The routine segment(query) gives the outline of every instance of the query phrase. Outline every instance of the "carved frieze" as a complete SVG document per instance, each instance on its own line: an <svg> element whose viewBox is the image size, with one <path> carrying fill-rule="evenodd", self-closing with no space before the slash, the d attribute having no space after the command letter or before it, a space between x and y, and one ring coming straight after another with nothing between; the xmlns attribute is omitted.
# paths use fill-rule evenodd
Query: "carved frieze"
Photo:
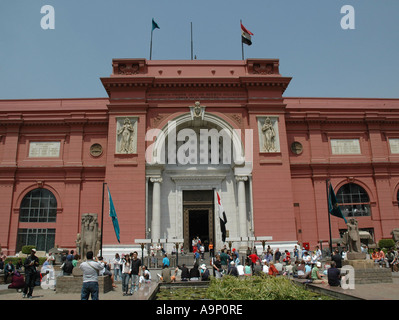
<svg viewBox="0 0 399 320"><path fill-rule="evenodd" d="M249 74L268 75L279 75L279 64L278 60L268 60L256 59L254 60L248 60L248 70Z"/></svg>
<svg viewBox="0 0 399 320"><path fill-rule="evenodd" d="M127 75L139 74L139 64L128 63L118 64L118 74Z"/></svg>
<svg viewBox="0 0 399 320"><path fill-rule="evenodd" d="M134 75L141 74L145 73L145 68L146 64L144 59L114 59L113 62L113 75Z"/></svg>

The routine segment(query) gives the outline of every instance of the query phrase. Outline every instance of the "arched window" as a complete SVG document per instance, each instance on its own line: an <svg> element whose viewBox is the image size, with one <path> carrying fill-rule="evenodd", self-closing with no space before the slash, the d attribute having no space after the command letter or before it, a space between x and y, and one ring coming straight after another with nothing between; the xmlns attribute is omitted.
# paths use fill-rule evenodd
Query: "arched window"
<svg viewBox="0 0 399 320"><path fill-rule="evenodd" d="M349 183L344 185L338 190L337 195L337 200L341 208L342 213L346 217L367 216L371 216L370 204L370 200L368 195L366 191L360 186L354 183Z"/></svg>
<svg viewBox="0 0 399 320"><path fill-rule="evenodd" d="M56 222L57 206L57 202L55 197L48 189L39 188L31 191L26 194L21 203L19 221L22 222Z"/></svg>

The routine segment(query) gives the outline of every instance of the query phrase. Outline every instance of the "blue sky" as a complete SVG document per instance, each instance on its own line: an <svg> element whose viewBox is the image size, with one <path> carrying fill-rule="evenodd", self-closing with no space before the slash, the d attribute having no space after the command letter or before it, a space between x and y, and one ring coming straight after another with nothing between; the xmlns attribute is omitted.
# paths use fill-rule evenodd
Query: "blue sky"
<svg viewBox="0 0 399 320"><path fill-rule="evenodd" d="M288 97L340 97L399 98L399 0L249 0L245 1L231 0L106 0L0 0L0 99L71 98L107 97L99 78L110 75L112 58L149 58L149 49L152 17L161 27L153 32L153 60L190 59L190 22L193 23L194 53L200 60L241 60L240 19L253 34L253 46L245 46L245 58L279 58L281 75L294 77L284 95ZM43 30L39 24L43 15L39 12L43 5L52 5L55 10L55 30ZM340 23L342 16L341 7L345 5L352 5L355 10L355 30L343 30Z"/></svg>

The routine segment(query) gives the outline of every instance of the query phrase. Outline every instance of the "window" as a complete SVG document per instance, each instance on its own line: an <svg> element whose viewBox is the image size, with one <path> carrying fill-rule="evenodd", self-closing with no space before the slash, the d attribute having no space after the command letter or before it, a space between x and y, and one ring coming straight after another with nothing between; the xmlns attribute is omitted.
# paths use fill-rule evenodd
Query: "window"
<svg viewBox="0 0 399 320"><path fill-rule="evenodd" d="M21 203L19 221L22 222L56 222L57 206L57 202L55 197L49 190L40 188L30 191L23 199Z"/></svg>
<svg viewBox="0 0 399 320"><path fill-rule="evenodd" d="M371 215L369 195L367 193L363 188L356 184L352 183L349 183L344 185L338 190L337 195L337 200L340 205L342 213L346 217L369 216Z"/></svg>
<svg viewBox="0 0 399 320"><path fill-rule="evenodd" d="M15 251L21 251L23 246L27 245L31 245L36 246L37 251L48 251L53 248L54 248L55 244L55 229L18 229L17 246Z"/></svg>

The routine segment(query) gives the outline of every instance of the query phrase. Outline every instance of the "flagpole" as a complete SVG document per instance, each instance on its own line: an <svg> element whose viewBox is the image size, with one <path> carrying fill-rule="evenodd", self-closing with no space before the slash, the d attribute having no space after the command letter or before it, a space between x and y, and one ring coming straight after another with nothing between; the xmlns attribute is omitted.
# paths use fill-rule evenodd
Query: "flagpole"
<svg viewBox="0 0 399 320"><path fill-rule="evenodd" d="M242 35L241 37L241 41L242 53L242 60L244 60L244 48L242 39ZM240 18L240 29L241 27L242 21Z"/></svg>
<svg viewBox="0 0 399 320"><path fill-rule="evenodd" d="M103 248L103 229L104 213L104 193L105 185L108 184L104 182L103 184L102 197L102 209L101 226L101 234L100 251L100 256L102 256Z"/></svg>
<svg viewBox="0 0 399 320"><path fill-rule="evenodd" d="M330 254L332 257L332 243L331 226L330 215L331 215L329 211L329 179L327 179L326 182L327 200L327 205L328 217L329 227L330 245Z"/></svg>
<svg viewBox="0 0 399 320"><path fill-rule="evenodd" d="M152 58L152 46L153 32L154 29L152 27L150 42L150 61Z"/></svg>
<svg viewBox="0 0 399 320"><path fill-rule="evenodd" d="M193 60L193 32L192 21L191 24L191 60Z"/></svg>

